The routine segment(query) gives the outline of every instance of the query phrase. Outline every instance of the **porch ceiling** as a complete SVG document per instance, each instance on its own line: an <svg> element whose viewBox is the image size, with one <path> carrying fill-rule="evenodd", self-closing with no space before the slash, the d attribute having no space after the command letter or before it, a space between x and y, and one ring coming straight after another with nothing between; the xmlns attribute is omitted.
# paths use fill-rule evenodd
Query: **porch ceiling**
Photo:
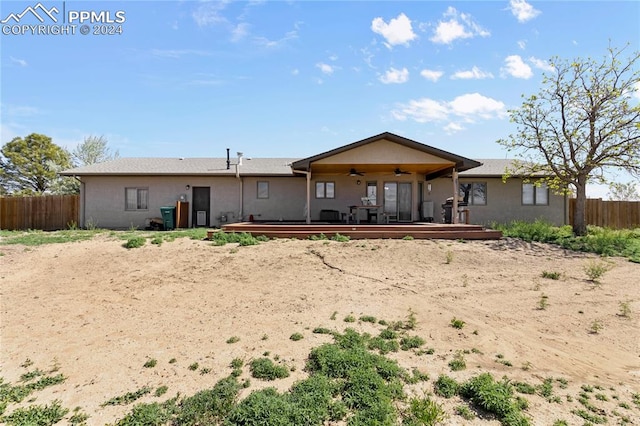
<svg viewBox="0 0 640 426"><path fill-rule="evenodd" d="M446 172L450 172L456 163L431 163L427 164L421 163L389 163L367 164L316 164L312 163L310 168L312 173L329 174L348 175L352 169L365 175L370 174L393 174L396 169L416 174L428 176L435 174Z"/></svg>

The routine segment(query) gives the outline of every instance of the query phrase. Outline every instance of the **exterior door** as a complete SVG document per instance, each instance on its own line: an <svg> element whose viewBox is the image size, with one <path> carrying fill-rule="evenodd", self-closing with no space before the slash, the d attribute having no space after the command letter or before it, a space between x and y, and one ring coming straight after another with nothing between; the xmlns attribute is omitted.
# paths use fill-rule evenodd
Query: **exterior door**
<svg viewBox="0 0 640 426"><path fill-rule="evenodd" d="M409 182L399 182L398 185L398 221L406 221L410 222L412 218L412 184Z"/></svg>
<svg viewBox="0 0 640 426"><path fill-rule="evenodd" d="M193 205L192 210L192 225L195 227L208 227L210 223L210 187L193 187L192 190Z"/></svg>

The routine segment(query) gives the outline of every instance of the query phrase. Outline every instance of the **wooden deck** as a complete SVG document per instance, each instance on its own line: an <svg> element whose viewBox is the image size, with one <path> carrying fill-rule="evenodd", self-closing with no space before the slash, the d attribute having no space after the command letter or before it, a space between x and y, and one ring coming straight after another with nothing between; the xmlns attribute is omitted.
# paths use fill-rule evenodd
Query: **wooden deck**
<svg viewBox="0 0 640 426"><path fill-rule="evenodd" d="M313 235L325 234L328 238L338 234L348 236L352 239L399 239L410 236L416 239L456 239L477 240L500 239L503 234L499 231L487 229L479 225L453 224L418 223L398 224L342 224L320 223L307 224L243 222L225 225L221 228L226 232L245 232L257 236L262 235L272 238L293 238L306 239Z"/></svg>

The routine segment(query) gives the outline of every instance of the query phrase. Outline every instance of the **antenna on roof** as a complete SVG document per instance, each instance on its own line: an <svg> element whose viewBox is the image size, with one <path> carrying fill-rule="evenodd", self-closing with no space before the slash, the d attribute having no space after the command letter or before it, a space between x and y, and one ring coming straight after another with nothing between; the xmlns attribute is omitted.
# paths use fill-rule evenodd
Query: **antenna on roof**
<svg viewBox="0 0 640 426"><path fill-rule="evenodd" d="M230 149L228 148L226 148L227 158L226 163L226 167L228 171L230 168Z"/></svg>

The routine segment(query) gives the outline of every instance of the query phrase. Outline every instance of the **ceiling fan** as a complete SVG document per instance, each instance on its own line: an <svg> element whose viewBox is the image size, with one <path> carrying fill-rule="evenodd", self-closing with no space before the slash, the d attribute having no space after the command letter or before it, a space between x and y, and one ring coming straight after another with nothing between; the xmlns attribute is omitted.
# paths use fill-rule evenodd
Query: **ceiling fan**
<svg viewBox="0 0 640 426"><path fill-rule="evenodd" d="M351 168L348 174L350 176L364 176L364 173L358 171L354 168Z"/></svg>
<svg viewBox="0 0 640 426"><path fill-rule="evenodd" d="M410 172L401 170L400 168L395 168L394 172L395 176L397 176L411 174Z"/></svg>

